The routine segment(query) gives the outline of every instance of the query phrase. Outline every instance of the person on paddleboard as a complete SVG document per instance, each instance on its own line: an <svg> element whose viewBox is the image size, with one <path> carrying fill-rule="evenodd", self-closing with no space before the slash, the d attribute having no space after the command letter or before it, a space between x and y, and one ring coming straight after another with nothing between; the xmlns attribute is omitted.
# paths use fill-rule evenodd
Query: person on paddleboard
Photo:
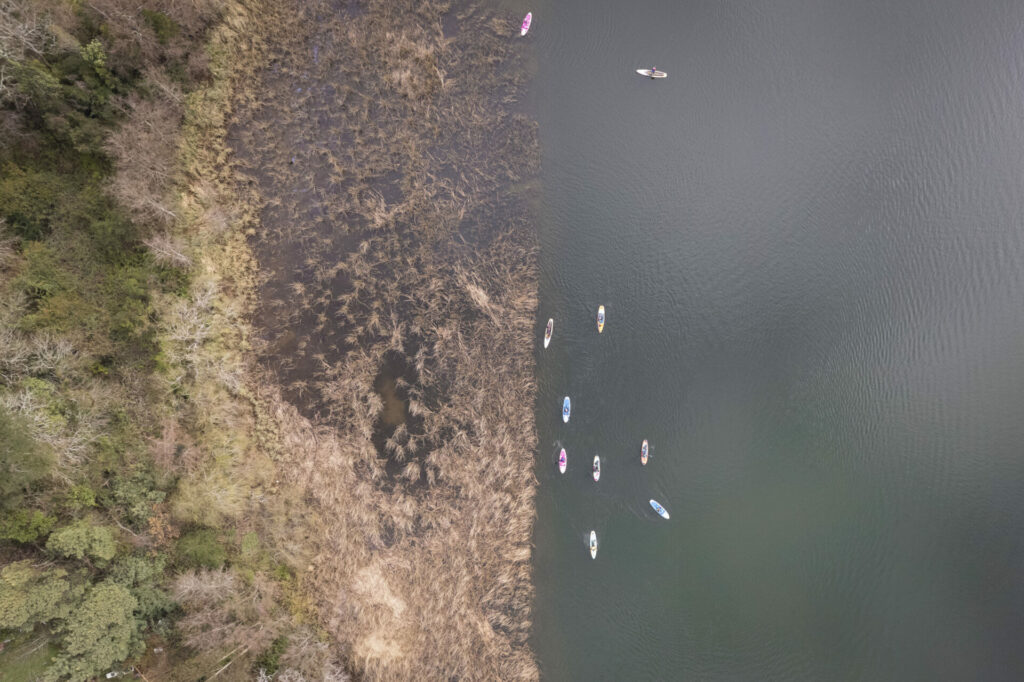
<svg viewBox="0 0 1024 682"><path fill-rule="evenodd" d="M656 67L652 67L650 70L650 77L651 79L655 79L655 75L657 71Z"/></svg>

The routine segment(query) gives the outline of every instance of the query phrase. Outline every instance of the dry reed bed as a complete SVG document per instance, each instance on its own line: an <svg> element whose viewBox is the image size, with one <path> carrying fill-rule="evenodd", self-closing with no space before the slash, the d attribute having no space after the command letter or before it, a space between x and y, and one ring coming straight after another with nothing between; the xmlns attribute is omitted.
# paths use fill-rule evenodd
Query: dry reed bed
<svg viewBox="0 0 1024 682"><path fill-rule="evenodd" d="M265 23L270 62L259 80L242 89L229 137L241 186L263 206L253 245L261 275L257 330L263 337L262 432L289 488L303 492L309 513L278 539L280 547L306 562L304 578L326 628L357 671L369 679L533 679L538 673L527 643L532 595L529 558L534 509L532 328L536 309L536 249L525 203L511 188L536 173L536 125L511 109L521 95L524 71L514 18L439 2L369 0L355 5L323 2L279 5ZM382 425L383 402L373 385L386 363L398 357L409 371L396 382L412 417L396 428Z"/></svg>

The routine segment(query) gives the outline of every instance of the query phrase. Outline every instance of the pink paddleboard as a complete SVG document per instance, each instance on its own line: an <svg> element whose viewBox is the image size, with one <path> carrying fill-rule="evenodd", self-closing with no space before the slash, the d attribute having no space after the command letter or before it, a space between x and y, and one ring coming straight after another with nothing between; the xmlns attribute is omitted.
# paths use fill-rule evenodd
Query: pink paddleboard
<svg viewBox="0 0 1024 682"><path fill-rule="evenodd" d="M532 22L532 11L524 17L521 27L521 36L525 36L529 30Z"/></svg>
<svg viewBox="0 0 1024 682"><path fill-rule="evenodd" d="M558 466L560 473L564 474L566 470L567 460L566 452L564 448L562 448L560 453L558 461Z"/></svg>

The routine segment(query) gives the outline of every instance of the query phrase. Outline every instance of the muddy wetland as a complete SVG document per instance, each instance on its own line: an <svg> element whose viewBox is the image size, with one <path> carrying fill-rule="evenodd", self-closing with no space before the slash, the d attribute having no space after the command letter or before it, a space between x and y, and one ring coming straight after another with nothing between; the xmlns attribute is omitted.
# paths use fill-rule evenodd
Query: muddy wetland
<svg viewBox="0 0 1024 682"><path fill-rule="evenodd" d="M255 321L263 396L290 484L305 489L305 538L293 538L311 558L305 580L319 622L357 674L369 679L529 679L538 674L527 640L533 596L530 573L535 447L532 329L537 307L536 235L523 193L537 172L536 124L518 110L525 82L525 57L512 16L473 3L369 1L365 2L288 2L275 6L264 22L264 59L255 77L241 86L228 138L240 188L250 194L260 217L249 238L260 271Z"/></svg>

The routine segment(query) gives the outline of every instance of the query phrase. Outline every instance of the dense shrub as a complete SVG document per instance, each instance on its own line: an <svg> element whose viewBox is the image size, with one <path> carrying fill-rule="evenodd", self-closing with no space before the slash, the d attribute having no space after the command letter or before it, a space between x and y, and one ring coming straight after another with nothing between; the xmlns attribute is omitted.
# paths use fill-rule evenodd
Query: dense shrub
<svg viewBox="0 0 1024 682"><path fill-rule="evenodd" d="M269 676L276 674L280 666L280 659L282 655L287 649L289 640L287 636L280 636L256 658L253 667L254 672L262 672Z"/></svg>
<svg viewBox="0 0 1024 682"><path fill-rule="evenodd" d="M143 527L153 513L153 507L163 501L165 493L157 489L151 472L136 468L117 472L112 476L107 490L102 499L106 506L121 513L133 527Z"/></svg>
<svg viewBox="0 0 1024 682"><path fill-rule="evenodd" d="M96 506L96 500L95 491L87 485L81 484L75 484L65 493L63 503L65 508L72 512L78 512Z"/></svg>
<svg viewBox="0 0 1024 682"><path fill-rule="evenodd" d="M33 439L24 420L10 413L0 406L0 509L12 509L20 505L26 494L47 480L55 461L52 451L46 446Z"/></svg>
<svg viewBox="0 0 1024 682"><path fill-rule="evenodd" d="M73 289L74 281L61 263L58 254L45 243L34 241L25 244L23 248L24 265L19 277L15 280L15 285L26 293L37 311L44 305L46 299L57 294Z"/></svg>
<svg viewBox="0 0 1024 682"><path fill-rule="evenodd" d="M143 9L142 14L146 21L154 32L160 44L165 45L172 39L179 35L181 28L175 21L165 14L147 9Z"/></svg>
<svg viewBox="0 0 1024 682"><path fill-rule="evenodd" d="M31 543L47 536L57 521L57 517L48 515L39 510L16 509L0 515L0 540L9 540L21 543Z"/></svg>
<svg viewBox="0 0 1024 682"><path fill-rule="evenodd" d="M177 553L183 565L192 568L219 568L226 562L227 554L216 530L205 528L191 531L180 538L177 543Z"/></svg>
<svg viewBox="0 0 1024 682"><path fill-rule="evenodd" d="M25 239L37 240L49 235L55 223L66 209L61 200L66 195L67 181L56 173L43 171L27 170L13 164L5 164L0 172L0 213L5 219L13 233Z"/></svg>

